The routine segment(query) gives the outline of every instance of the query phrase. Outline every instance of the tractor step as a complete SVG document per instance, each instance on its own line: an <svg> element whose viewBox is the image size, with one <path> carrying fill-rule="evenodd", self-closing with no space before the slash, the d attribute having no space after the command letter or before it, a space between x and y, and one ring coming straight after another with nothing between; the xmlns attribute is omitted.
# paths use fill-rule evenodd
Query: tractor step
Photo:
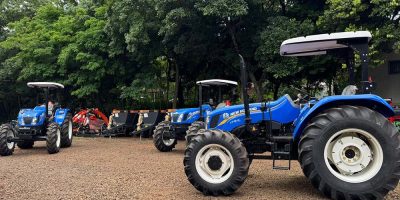
<svg viewBox="0 0 400 200"><path fill-rule="evenodd" d="M290 136L275 136L273 137L272 138L272 143L273 143L271 155L272 155L273 165L273 169L278 170L290 170L291 168L291 161L292 141L292 137ZM287 160L289 165L285 166L277 166L276 160Z"/></svg>

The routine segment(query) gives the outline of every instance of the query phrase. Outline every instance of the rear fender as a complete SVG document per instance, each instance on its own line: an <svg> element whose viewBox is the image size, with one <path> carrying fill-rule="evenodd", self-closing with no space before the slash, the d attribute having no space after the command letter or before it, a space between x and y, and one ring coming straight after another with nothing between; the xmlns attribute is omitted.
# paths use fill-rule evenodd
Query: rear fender
<svg viewBox="0 0 400 200"><path fill-rule="evenodd" d="M394 115L394 110L385 100L378 96L370 94L365 94L363 95L357 95L345 96L341 95L335 96L331 96L324 98L319 101L313 106L310 108L307 106L301 110L301 112L298 118L294 123L295 129L293 134L294 140L299 140L305 127L309 124L313 117L314 117L325 110L343 105L360 106L366 107L376 111L380 113L384 116L388 118Z"/></svg>
<svg viewBox="0 0 400 200"><path fill-rule="evenodd" d="M67 115L70 111L71 110L67 109L60 108L56 110L54 117L54 122L55 122L61 126L65 119Z"/></svg>

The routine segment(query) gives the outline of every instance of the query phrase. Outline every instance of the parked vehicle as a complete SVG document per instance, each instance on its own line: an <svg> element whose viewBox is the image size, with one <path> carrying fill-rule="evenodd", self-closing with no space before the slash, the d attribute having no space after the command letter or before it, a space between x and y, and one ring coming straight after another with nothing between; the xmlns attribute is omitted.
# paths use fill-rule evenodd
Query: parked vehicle
<svg viewBox="0 0 400 200"><path fill-rule="evenodd" d="M163 121L158 124L154 131L154 135L153 139L155 147L161 152L165 152L172 151L177 143L178 138L182 138L186 136L191 137L191 133L205 127L204 122L204 118L208 113L214 109L211 104L203 104L203 88L218 88L218 100L219 104L214 108L217 109L231 105L229 100L225 101L222 98L222 87L237 86L237 82L233 81L218 79L212 79L208 80L198 81L197 84L199 87L199 108L190 108L178 109L171 113L170 114L171 121ZM191 129L188 127L191 126Z"/></svg>
<svg viewBox="0 0 400 200"><path fill-rule="evenodd" d="M244 104L214 111L207 115L206 129L198 131L186 148L184 159L184 169L190 183L205 195L229 195L236 191L243 183L248 175L249 167L253 159L269 159L273 161L273 169L287 170L291 169L291 160L295 158L299 161L304 174L310 181L313 186L329 198L336 199L381 199L398 185L400 170L400 141L399 132L387 118L394 115L394 110L385 100L378 96L370 94L373 84L368 81L368 43L372 36L368 31L315 35L290 39L283 42L280 51L282 56L305 56L322 55L333 52L350 53L358 53L361 61L361 94L331 96L316 100L304 97L297 105L287 94L275 101L249 104L248 97L244 94ZM242 86L246 85L247 81L246 64L240 55L241 66ZM349 61L350 85L354 85L354 65ZM288 161L286 166L278 166L276 160ZM242 87L243 93L247 94L246 87ZM271 152L271 155L265 155L264 152Z"/></svg>
<svg viewBox="0 0 400 200"><path fill-rule="evenodd" d="M71 147L73 137L72 130L72 116L70 110L67 108L63 108L49 100L49 91L57 89L63 89L64 87L62 84L50 82L29 82L27 87L43 89L45 93L45 101L43 105L36 106L32 109L21 109L18 115L16 124L3 124L0 128L0 155L5 156L12 155L15 147L15 142L20 149L31 149L36 141L46 141L46 147L49 154L58 153L61 147Z"/></svg>
<svg viewBox="0 0 400 200"><path fill-rule="evenodd" d="M78 112L76 113L72 119L74 128L73 129L74 134L83 136L87 135L91 135L91 136L100 134L103 130L105 130L108 125L109 121L105 114L101 112L98 108L91 108L87 109L82 109Z"/></svg>

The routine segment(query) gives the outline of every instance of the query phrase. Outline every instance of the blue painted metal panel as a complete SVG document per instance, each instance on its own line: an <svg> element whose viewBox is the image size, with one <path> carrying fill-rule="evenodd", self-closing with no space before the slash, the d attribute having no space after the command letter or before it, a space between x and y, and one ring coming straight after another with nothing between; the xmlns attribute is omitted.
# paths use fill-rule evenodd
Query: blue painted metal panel
<svg viewBox="0 0 400 200"><path fill-rule="evenodd" d="M250 104L250 111L251 123L255 124L259 123L264 120L270 120L285 124L293 122L298 116L300 112L300 108L296 105L293 102L287 94L277 100L269 103L256 103ZM220 129L226 131L231 131L236 128L245 124L245 120L244 105L233 106L211 112L209 115L209 119L208 128L210 128L210 120L215 116L219 117L218 122L216 127L213 127L213 129ZM266 108L264 112L260 110L263 106Z"/></svg>
<svg viewBox="0 0 400 200"><path fill-rule="evenodd" d="M307 106L301 110L301 112L297 120L294 121L295 129L293 135L294 139L298 139L302 133L303 130L312 118L322 111L329 108L338 106L343 105L354 105L367 107L379 112L386 117L394 116L394 111L392 107L383 99L377 95L367 94L362 95L349 95L347 96L343 95L331 96L324 98L319 101L311 108Z"/></svg>

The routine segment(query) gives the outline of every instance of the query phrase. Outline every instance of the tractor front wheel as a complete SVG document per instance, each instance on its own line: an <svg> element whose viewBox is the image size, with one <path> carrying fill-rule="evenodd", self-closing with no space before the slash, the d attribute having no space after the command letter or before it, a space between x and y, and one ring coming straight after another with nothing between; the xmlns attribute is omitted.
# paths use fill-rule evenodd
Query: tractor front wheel
<svg viewBox="0 0 400 200"><path fill-rule="evenodd" d="M24 141L20 142L17 142L17 146L21 149L29 149L33 148L34 142L35 141Z"/></svg>
<svg viewBox="0 0 400 200"><path fill-rule="evenodd" d="M153 140L155 146L159 151L163 152L167 152L172 151L177 143L177 139L174 137L173 136L174 134L171 135L170 130L171 132L171 125L169 121L162 121L164 122L160 122L156 127L154 131Z"/></svg>
<svg viewBox="0 0 400 200"><path fill-rule="evenodd" d="M390 191L395 189L399 181L400 175L400 139L399 134L395 127L383 116L379 113L365 107L345 106L340 107L330 109L312 119L312 121L305 129L299 144L299 160L304 174L311 182L313 186L328 197L335 199L381 199Z"/></svg>
<svg viewBox="0 0 400 200"><path fill-rule="evenodd" d="M15 147L15 143L13 142L8 142L8 139L14 138L15 137L15 133L13 129L11 124L4 124L0 126L0 155L3 156L7 156L12 155Z"/></svg>
<svg viewBox="0 0 400 200"><path fill-rule="evenodd" d="M187 143L188 144L189 144L192 138L197 135L199 130L204 129L206 125L205 124L203 121L196 121L191 124L186 132L186 136L185 136Z"/></svg>
<svg viewBox="0 0 400 200"><path fill-rule="evenodd" d="M48 126L46 134L47 134L46 144L47 150L49 154L54 154L59 152L61 145L61 132L58 124L54 122L53 122L48 125Z"/></svg>
<svg viewBox="0 0 400 200"><path fill-rule="evenodd" d="M249 161L246 149L239 139L230 133L219 130L202 130L202 133L193 137L186 149L184 159L184 167L185 173L190 183L198 190L204 194L216 196L221 195L229 195L236 191L243 183L247 177L249 168Z"/></svg>
<svg viewBox="0 0 400 200"><path fill-rule="evenodd" d="M63 123L61 127L61 147L66 148L71 146L72 145L73 133L72 114L68 113L65 118Z"/></svg>

